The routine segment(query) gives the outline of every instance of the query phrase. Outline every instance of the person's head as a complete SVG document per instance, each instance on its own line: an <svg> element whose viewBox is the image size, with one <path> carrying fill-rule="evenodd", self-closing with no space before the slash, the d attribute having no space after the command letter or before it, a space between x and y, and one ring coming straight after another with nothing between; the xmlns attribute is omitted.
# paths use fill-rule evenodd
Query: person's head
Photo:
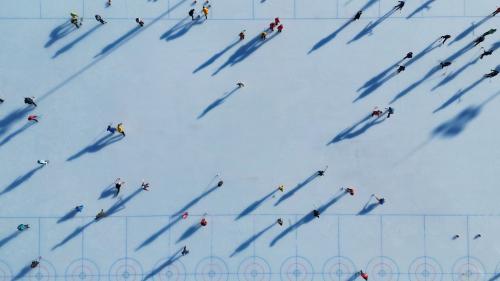
<svg viewBox="0 0 500 281"><path fill-rule="evenodd" d="M137 18L135 19L136 23L139 23L141 21L139 20L141 19ZM121 123L120 122L120 124L121 124Z"/></svg>

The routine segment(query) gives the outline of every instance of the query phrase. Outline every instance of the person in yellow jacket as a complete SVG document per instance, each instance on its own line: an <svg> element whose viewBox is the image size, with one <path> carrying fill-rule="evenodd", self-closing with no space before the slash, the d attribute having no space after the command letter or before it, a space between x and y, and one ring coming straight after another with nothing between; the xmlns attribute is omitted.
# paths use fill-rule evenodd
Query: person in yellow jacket
<svg viewBox="0 0 500 281"><path fill-rule="evenodd" d="M206 19L208 19L209 8L208 6L204 6L202 10L203 13Z"/></svg>
<svg viewBox="0 0 500 281"><path fill-rule="evenodd" d="M76 12L71 12L70 14L71 18L70 22L76 26L78 29L81 25L81 19L79 23L79 19L78 14L74 13Z"/></svg>
<svg viewBox="0 0 500 281"><path fill-rule="evenodd" d="M124 136L125 136L125 133L123 123L119 123L117 126L116 130L121 134Z"/></svg>

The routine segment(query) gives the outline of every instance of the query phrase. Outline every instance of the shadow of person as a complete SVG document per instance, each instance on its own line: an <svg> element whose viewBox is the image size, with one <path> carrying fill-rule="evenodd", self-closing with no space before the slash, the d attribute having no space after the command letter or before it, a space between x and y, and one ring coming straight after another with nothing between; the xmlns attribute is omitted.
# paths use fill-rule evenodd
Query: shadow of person
<svg viewBox="0 0 500 281"><path fill-rule="evenodd" d="M112 52L114 50L120 46L130 38L132 38L134 34L138 32L141 28L139 25L137 25L126 33L114 41L104 47L99 54L95 55L94 58L96 58L107 54Z"/></svg>
<svg viewBox="0 0 500 281"><path fill-rule="evenodd" d="M21 232L20 231L16 231L12 233L6 237L1 239L0 242L0 248L1 248L9 242L15 238L20 235Z"/></svg>
<svg viewBox="0 0 500 281"><path fill-rule="evenodd" d="M364 215L369 213L374 210L374 209L380 205L378 202L374 202L367 204L363 207L363 209L358 212L357 215Z"/></svg>
<svg viewBox="0 0 500 281"><path fill-rule="evenodd" d="M374 197L374 195L371 195L369 199L365 204L361 210L356 214L359 215L365 215L371 212L377 207L381 204L378 201L374 202L372 202L372 200Z"/></svg>
<svg viewBox="0 0 500 281"><path fill-rule="evenodd" d="M266 39L261 39L259 35L250 40L249 42L239 48L228 58L226 62L219 67L212 75L213 76L217 75L219 72L228 66L233 66L244 60L249 57L249 56L260 48L265 44L269 42L277 36L280 32L274 32Z"/></svg>
<svg viewBox="0 0 500 281"><path fill-rule="evenodd" d="M238 246L230 256L231 257L232 257L241 252L247 248L253 243L261 236L273 227L277 223L273 223L251 237Z"/></svg>
<svg viewBox="0 0 500 281"><path fill-rule="evenodd" d="M430 4L431 4L436 1L434 0L428 0L425 2L414 10L414 11L407 16L406 19L410 19L411 18L418 13L424 10L429 10L431 9Z"/></svg>
<svg viewBox="0 0 500 281"><path fill-rule="evenodd" d="M216 61L216 60L227 52L235 46L241 41L239 40L232 43L228 46L219 52L215 54L193 71L193 74L207 67Z"/></svg>
<svg viewBox="0 0 500 281"><path fill-rule="evenodd" d="M347 280L348 281L355 281L358 277L360 275L359 272L356 272L352 274Z"/></svg>
<svg viewBox="0 0 500 281"><path fill-rule="evenodd" d="M336 30L327 36L318 41L308 52L308 54L310 54L318 49L322 47L335 38L337 35L354 21L353 19L350 19L346 22Z"/></svg>
<svg viewBox="0 0 500 281"><path fill-rule="evenodd" d="M372 34L373 30L379 25L393 14L393 13L397 10L393 8L374 22L372 22L368 23L366 27L355 36L349 41L346 43L349 44L360 39L369 34Z"/></svg>
<svg viewBox="0 0 500 281"><path fill-rule="evenodd" d="M404 59L401 59L396 62L388 67L384 70L371 78L362 85L361 87L357 89L357 93L358 92L369 87L374 84L380 83L380 82L387 74L395 69L396 69L397 66L402 63Z"/></svg>
<svg viewBox="0 0 500 281"><path fill-rule="evenodd" d="M0 194L1 195L2 195L9 192L13 190L22 184L26 182L37 172L41 169L42 169L43 166L40 165L35 168L32 169L25 174L16 178L13 182L8 185Z"/></svg>
<svg viewBox="0 0 500 281"><path fill-rule="evenodd" d="M226 100L228 98L236 92L239 88L240 87L237 87L235 88L229 92L227 92L220 98L219 98L213 102L209 105L203 111L197 118L198 119L200 119L204 117L207 113L224 103Z"/></svg>
<svg viewBox="0 0 500 281"><path fill-rule="evenodd" d="M312 221L315 217L312 212L310 212L303 217L294 224L290 226L283 231L278 235L270 242L269 246L272 247L280 240L293 231L297 229L303 225L308 223ZM344 196L347 194L344 192L340 192L342 193L336 195L328 202L324 204L317 209L319 213L323 213L325 211L339 200Z"/></svg>
<svg viewBox="0 0 500 281"><path fill-rule="evenodd" d="M479 115L484 107L485 106L499 95L500 95L500 92L498 92L480 104L476 106L470 106L459 112L456 116L449 120L444 122L438 126L432 131L431 138L437 137L446 138L450 138L455 137L464 131L465 127L474 119Z"/></svg>
<svg viewBox="0 0 500 281"><path fill-rule="evenodd" d="M466 37L471 33L475 31L474 30L482 25L492 18L492 17L488 15L476 23L472 23L470 27L467 28L455 37L448 45L449 46L455 43L456 42L460 41Z"/></svg>
<svg viewBox="0 0 500 281"><path fill-rule="evenodd" d="M110 216L124 209L127 202L128 202L138 195L138 194L144 189L140 188L134 191L134 192L123 199L120 198L119 200L115 203L105 212L106 216Z"/></svg>
<svg viewBox="0 0 500 281"><path fill-rule="evenodd" d="M158 274L164 269L176 262L177 260L181 258L181 255L178 255L181 253L182 249L181 249L176 252L169 258L163 263L156 268L154 269L148 274L144 277L143 281L144 281Z"/></svg>
<svg viewBox="0 0 500 281"><path fill-rule="evenodd" d="M50 33L49 35L49 39L45 45L44 47L47 48L51 46L53 44L60 39L61 39L76 29L70 22L69 20L68 20L54 28Z"/></svg>
<svg viewBox="0 0 500 281"><path fill-rule="evenodd" d="M12 279L12 281L18 280L24 277L31 271L31 266L29 265L27 265L23 267L19 273L15 275Z"/></svg>
<svg viewBox="0 0 500 281"><path fill-rule="evenodd" d="M71 42L60 48L52 57L52 59L54 59L58 57L60 55L70 50L71 49L78 43L87 37L98 29L103 25L99 23L89 30Z"/></svg>
<svg viewBox="0 0 500 281"><path fill-rule="evenodd" d="M82 156L87 153L95 153L99 151L105 147L121 140L124 138L123 135L119 134L114 135L113 133L107 133L106 135L102 137L94 143L87 146L78 152L68 158L66 161L72 161Z"/></svg>
<svg viewBox="0 0 500 281"><path fill-rule="evenodd" d="M487 280L490 281L494 281L499 279L500 277L500 273L498 273L494 274L490 279Z"/></svg>
<svg viewBox="0 0 500 281"><path fill-rule="evenodd" d="M97 199L102 199L113 196L114 197L116 197L116 190L114 186L114 184L111 184L107 186L104 191L102 191L99 198Z"/></svg>
<svg viewBox="0 0 500 281"><path fill-rule="evenodd" d="M196 25L202 24L204 22L198 17L197 19L186 22L187 18L182 19L182 20L169 30L163 34L160 38L160 40L164 40L169 41L176 39L186 34L190 29Z"/></svg>
<svg viewBox="0 0 500 281"><path fill-rule="evenodd" d="M0 121L0 136L4 135L10 128L13 124L25 118L30 111L34 110L34 107L30 106L24 106L26 107L19 108L11 112L6 116L2 119Z"/></svg>
<svg viewBox="0 0 500 281"><path fill-rule="evenodd" d="M276 206L277 206L291 197L297 192L315 179L319 176L317 172L315 172L302 182L298 184L291 190L279 198L279 200L273 205Z"/></svg>
<svg viewBox="0 0 500 281"><path fill-rule="evenodd" d="M327 145L330 145L341 141L347 139L351 139L356 137L364 133L369 129L372 127L377 125L383 122L387 119L385 116L375 117L372 119L371 115L368 115L357 123L352 126L349 128L345 129L331 140ZM357 129L356 128L362 124L364 124L364 125Z"/></svg>
<svg viewBox="0 0 500 281"><path fill-rule="evenodd" d="M88 227L93 223L96 221L91 221L86 224L82 226L77 227L76 229L67 236L60 242L55 245L51 248L51 251L53 251L60 247L64 245L68 242L76 237L81 233Z"/></svg>
<svg viewBox="0 0 500 281"><path fill-rule="evenodd" d="M257 200L251 204L240 213L235 219L236 220L238 220L246 216L255 210L264 202L273 196L277 191L277 188L270 193L266 195L262 198L258 200Z"/></svg>
<svg viewBox="0 0 500 281"><path fill-rule="evenodd" d="M486 79L485 77L481 77L481 78L477 80L472 84L467 87L467 88L459 90L456 94L451 97L440 106L433 111L433 113L436 113L444 109L453 103L458 100L469 92L480 84Z"/></svg>
<svg viewBox="0 0 500 281"><path fill-rule="evenodd" d="M189 227L179 238L176 242L177 243L181 242L186 239L190 237L196 233L202 226L197 222Z"/></svg>
<svg viewBox="0 0 500 281"><path fill-rule="evenodd" d="M4 145L13 139L13 138L22 133L34 124L34 122L29 122L27 123L18 129L11 133L3 139L0 143L0 147Z"/></svg>
<svg viewBox="0 0 500 281"><path fill-rule="evenodd" d="M75 208L74 208L71 210L62 217L57 221L58 224L66 221L70 219L75 217L78 212L79 211Z"/></svg>

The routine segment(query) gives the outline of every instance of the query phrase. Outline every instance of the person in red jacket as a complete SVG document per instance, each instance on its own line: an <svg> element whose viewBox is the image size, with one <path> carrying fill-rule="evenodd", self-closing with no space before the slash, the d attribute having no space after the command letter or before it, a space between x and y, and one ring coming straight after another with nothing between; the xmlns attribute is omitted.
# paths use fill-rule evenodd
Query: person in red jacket
<svg viewBox="0 0 500 281"><path fill-rule="evenodd" d="M363 272L361 269L359 273L362 278L367 281L368 279L368 274L364 272Z"/></svg>
<svg viewBox="0 0 500 281"><path fill-rule="evenodd" d="M279 32L283 32L282 31L284 27L281 23L277 28L278 33Z"/></svg>
<svg viewBox="0 0 500 281"><path fill-rule="evenodd" d="M276 17L274 21L276 26L278 26L280 24L280 20L279 17Z"/></svg>
<svg viewBox="0 0 500 281"><path fill-rule="evenodd" d="M38 118L37 120L38 116L36 115L29 115L28 117L28 121L31 121L38 122Z"/></svg>
<svg viewBox="0 0 500 281"><path fill-rule="evenodd" d="M206 226L208 222L207 221L205 218L202 218L201 222L200 220L200 225L202 226Z"/></svg>
<svg viewBox="0 0 500 281"><path fill-rule="evenodd" d="M269 27L270 31L274 31L274 29L276 26L277 25L273 22L272 21L269 25Z"/></svg>

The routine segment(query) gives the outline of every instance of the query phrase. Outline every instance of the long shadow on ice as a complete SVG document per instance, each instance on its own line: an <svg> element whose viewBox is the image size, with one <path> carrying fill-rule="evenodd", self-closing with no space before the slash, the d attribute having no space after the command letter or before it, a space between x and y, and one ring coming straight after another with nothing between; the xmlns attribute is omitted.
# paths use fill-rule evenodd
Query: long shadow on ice
<svg viewBox="0 0 500 281"><path fill-rule="evenodd" d="M315 218L312 212L310 212L303 217L294 224L290 226L287 228L272 240L270 244L270 247L274 246L280 240L293 231L297 229L303 225L308 223L312 221ZM324 204L317 209L321 214L325 211L339 200L346 194L345 192L341 192L341 194L335 196L328 202Z"/></svg>

